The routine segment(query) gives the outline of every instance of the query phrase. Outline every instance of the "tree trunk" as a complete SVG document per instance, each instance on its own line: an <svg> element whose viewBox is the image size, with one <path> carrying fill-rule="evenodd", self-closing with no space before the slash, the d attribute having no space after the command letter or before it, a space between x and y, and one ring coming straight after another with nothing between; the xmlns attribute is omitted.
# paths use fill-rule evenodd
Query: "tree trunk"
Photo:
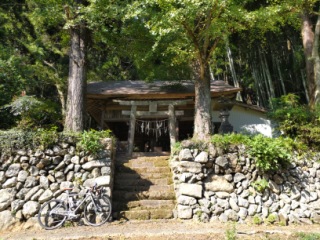
<svg viewBox="0 0 320 240"><path fill-rule="evenodd" d="M193 67L194 69L194 73L196 74L195 79L195 110L194 127L194 131L193 136L195 139L206 140L210 139L211 129L211 103L210 80L210 74L209 65L205 63L201 63L198 59L198 61L194 63Z"/></svg>
<svg viewBox="0 0 320 240"><path fill-rule="evenodd" d="M240 86L236 73L234 65L234 63L231 50L228 44L227 45L227 53L229 64L230 69L233 80L234 86L236 87L240 87ZM241 96L241 94L242 93L238 92L236 97L236 101L237 100L242 102L243 100Z"/></svg>
<svg viewBox="0 0 320 240"><path fill-rule="evenodd" d="M272 54L274 61L275 64L279 75L279 81L280 79L282 93L285 95L287 94L283 78L280 65L279 58L278 60L277 56L274 56L273 52Z"/></svg>
<svg viewBox="0 0 320 240"><path fill-rule="evenodd" d="M86 43L85 39L86 35L86 30L84 26L80 25L70 29L71 33L71 47L69 59L69 67L68 86L67 107L64 131L74 131L78 132L84 130L85 102L86 73L85 68L85 53Z"/></svg>
<svg viewBox="0 0 320 240"><path fill-rule="evenodd" d="M317 21L314 33L314 41L312 54L312 58L314 62L314 74L315 88L313 94L313 96L315 104L320 104L320 66L319 47L320 27L320 14L317 19Z"/></svg>
<svg viewBox="0 0 320 240"><path fill-rule="evenodd" d="M63 88L63 84L59 83L60 75L59 77L59 72L54 65L54 64L44 60L44 64L45 64L51 68L55 71L55 75L56 79L55 85L57 90L61 105L62 115L64 117L65 117L66 109L66 104L65 93Z"/></svg>
<svg viewBox="0 0 320 240"><path fill-rule="evenodd" d="M262 70L264 76L264 80L268 94L268 99L276 98L275 97L275 93L269 68L266 58L265 53L260 51L259 50L260 55L260 59Z"/></svg>
<svg viewBox="0 0 320 240"><path fill-rule="evenodd" d="M309 97L307 87L306 78L304 73L302 69L301 69L300 73L301 73L302 84L303 84L305 95L307 101L309 104Z"/></svg>
<svg viewBox="0 0 320 240"><path fill-rule="evenodd" d="M58 83L55 84L55 85L57 89L61 105L62 116L65 116L66 112L66 106L65 93L64 93L62 85Z"/></svg>
<svg viewBox="0 0 320 240"><path fill-rule="evenodd" d="M315 103L315 97L313 93L315 92L315 84L314 65L314 61L312 58L312 54L314 42L314 33L312 27L312 23L310 17L310 15L306 12L305 11L302 15L302 26L301 31L304 50L306 65L306 77L308 86L309 105L310 107L314 107Z"/></svg>

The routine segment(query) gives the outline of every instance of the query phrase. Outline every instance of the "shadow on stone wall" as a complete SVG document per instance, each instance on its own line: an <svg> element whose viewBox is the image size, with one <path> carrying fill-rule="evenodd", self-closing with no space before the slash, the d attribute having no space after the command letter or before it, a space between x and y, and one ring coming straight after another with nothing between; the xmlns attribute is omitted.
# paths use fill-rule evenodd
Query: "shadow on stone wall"
<svg viewBox="0 0 320 240"><path fill-rule="evenodd" d="M0 220L0 230L5 229L14 224L25 222L37 214L42 204L54 198L58 198L63 193L63 189L75 186L90 186L95 182L99 185L105 187L109 196L112 196L113 172L113 148L111 139L105 139L105 149L100 152L96 157L90 156L86 156L82 153L76 152L75 142L60 142L50 149L40 150L25 150L21 149L14 152L10 155L5 154L1 154L0 163Z"/></svg>
<svg viewBox="0 0 320 240"><path fill-rule="evenodd" d="M245 222L257 221L262 222L280 222L281 224L298 223L311 224L320 222L320 171L319 154L307 160L294 162L284 170L273 172L263 173L257 169L252 158L246 154L245 146L234 146L226 152L211 146L208 151L203 151L190 147L183 148L179 154L172 157L171 167L173 172L177 198L177 217L183 219L197 219L205 222L210 220ZM256 188L265 181L268 186L263 189Z"/></svg>

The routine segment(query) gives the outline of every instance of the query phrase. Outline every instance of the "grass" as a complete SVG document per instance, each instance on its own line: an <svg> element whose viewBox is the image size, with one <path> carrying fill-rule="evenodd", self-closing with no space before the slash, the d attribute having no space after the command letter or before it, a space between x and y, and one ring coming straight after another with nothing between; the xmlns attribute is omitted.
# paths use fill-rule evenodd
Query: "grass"
<svg viewBox="0 0 320 240"><path fill-rule="evenodd" d="M228 240L235 240L237 239L236 224L237 223L232 223L228 228L225 233L225 239Z"/></svg>
<svg viewBox="0 0 320 240"><path fill-rule="evenodd" d="M318 233L298 233L293 236L297 237L298 240L320 240L320 234Z"/></svg>

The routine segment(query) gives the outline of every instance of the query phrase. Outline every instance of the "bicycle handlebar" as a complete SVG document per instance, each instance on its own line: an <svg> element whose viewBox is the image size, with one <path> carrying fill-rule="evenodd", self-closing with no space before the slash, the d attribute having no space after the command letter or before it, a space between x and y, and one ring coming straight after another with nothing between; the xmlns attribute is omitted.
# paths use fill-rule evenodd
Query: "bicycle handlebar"
<svg viewBox="0 0 320 240"><path fill-rule="evenodd" d="M95 191L99 190L99 186L97 186L97 183L93 183L95 184L91 187L85 187L86 190L92 192L97 192ZM61 190L66 191L70 191L74 189L72 188L64 188Z"/></svg>

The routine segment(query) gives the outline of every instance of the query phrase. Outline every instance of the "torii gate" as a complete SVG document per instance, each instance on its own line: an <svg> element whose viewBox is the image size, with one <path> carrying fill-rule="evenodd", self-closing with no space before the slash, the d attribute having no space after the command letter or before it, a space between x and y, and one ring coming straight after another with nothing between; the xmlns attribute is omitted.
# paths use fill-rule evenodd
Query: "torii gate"
<svg viewBox="0 0 320 240"><path fill-rule="evenodd" d="M154 100L156 101L148 100L144 100L146 101L141 100L137 101L131 100L114 100L112 101L117 102L121 105L131 105L131 110L127 111L123 110L122 113L124 115L130 115L130 121L128 139L128 155L132 155L134 145L134 141L136 124L136 117L167 116L169 120L169 127L170 145L172 149L177 140L176 120L176 116L180 116L184 115L184 111L179 111L175 110L175 106L180 105L186 105L188 102L188 100ZM149 111L137 111L137 106L149 106ZM157 105L168 106L168 111L158 111Z"/></svg>

